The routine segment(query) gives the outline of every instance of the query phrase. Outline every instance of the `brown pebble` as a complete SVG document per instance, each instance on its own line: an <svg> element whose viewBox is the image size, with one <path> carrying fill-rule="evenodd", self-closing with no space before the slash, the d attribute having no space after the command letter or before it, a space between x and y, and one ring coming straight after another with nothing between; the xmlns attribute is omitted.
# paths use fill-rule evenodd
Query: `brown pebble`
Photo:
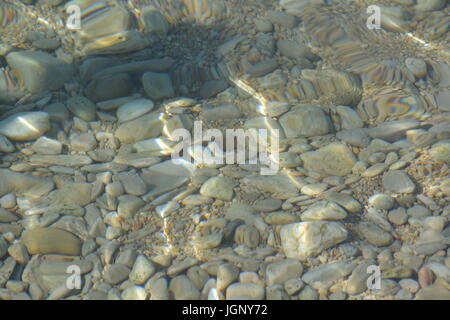
<svg viewBox="0 0 450 320"><path fill-rule="evenodd" d="M433 274L431 270L427 267L425 266L421 268L418 273L418 279L419 283L422 288L425 288L432 284L433 278Z"/></svg>

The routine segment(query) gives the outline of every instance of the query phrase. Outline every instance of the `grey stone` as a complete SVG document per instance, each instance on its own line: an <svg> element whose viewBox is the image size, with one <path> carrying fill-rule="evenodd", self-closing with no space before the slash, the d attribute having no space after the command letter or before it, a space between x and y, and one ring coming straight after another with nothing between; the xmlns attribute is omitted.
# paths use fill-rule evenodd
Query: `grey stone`
<svg viewBox="0 0 450 320"><path fill-rule="evenodd" d="M301 218L303 221L314 220L339 220L347 218L347 212L341 207L335 203L330 201L319 201L301 214Z"/></svg>
<svg viewBox="0 0 450 320"><path fill-rule="evenodd" d="M116 113L117 117L120 122L124 122L135 119L151 111L154 107L154 102L149 99L138 99L124 104L118 108Z"/></svg>
<svg viewBox="0 0 450 320"><path fill-rule="evenodd" d="M379 193L370 197L368 201L370 205L377 209L382 210L388 210L390 209L394 206L395 202L394 198L388 195L380 193Z"/></svg>
<svg viewBox="0 0 450 320"><path fill-rule="evenodd" d="M333 263L322 265L318 267L311 269L302 276L302 280L306 283L313 286L315 282L319 282L325 284L331 284L336 281L341 280L351 273L357 265L355 263L339 261Z"/></svg>
<svg viewBox="0 0 450 320"><path fill-rule="evenodd" d="M347 237L348 232L342 225L336 222L314 221L309 221L307 222L294 223L283 226L280 231L280 235L283 249L287 257L303 260L316 255L325 250L339 243L344 241Z"/></svg>
<svg viewBox="0 0 450 320"><path fill-rule="evenodd" d="M267 12L267 19L274 24L278 24L286 28L291 29L295 27L298 23L298 18L295 16L291 14L281 11L271 10Z"/></svg>
<svg viewBox="0 0 450 320"><path fill-rule="evenodd" d="M10 67L18 72L23 80L25 88L33 93L37 93L49 90L59 90L65 83L71 79L74 71L72 66L62 61L47 53L39 51L16 51L8 54L6 57L7 62Z"/></svg>
<svg viewBox="0 0 450 320"><path fill-rule="evenodd" d="M234 265L231 263L227 263L219 266L217 270L217 283L216 287L218 291L223 291L232 283L238 279L239 273L239 268Z"/></svg>
<svg viewBox="0 0 450 320"><path fill-rule="evenodd" d="M268 264L266 268L266 280L268 285L270 286L274 284L284 284L287 280L300 278L303 272L303 267L301 263L297 260L293 259L286 259L279 261Z"/></svg>
<svg viewBox="0 0 450 320"><path fill-rule="evenodd" d="M385 246L389 245L393 242L393 238L390 233L385 231L373 223L371 222L364 221L358 224L358 230L367 241L371 244L378 246Z"/></svg>
<svg viewBox="0 0 450 320"><path fill-rule="evenodd" d="M393 170L388 172L383 176L382 180L382 184L385 189L391 192L396 193L413 193L416 188L414 183L404 171L398 170Z"/></svg>
<svg viewBox="0 0 450 320"><path fill-rule="evenodd" d="M121 296L123 300L146 300L147 296L147 293L143 287L142 287L134 285L128 287L122 292Z"/></svg>
<svg viewBox="0 0 450 320"><path fill-rule="evenodd" d="M217 177L213 177L207 180L202 186L200 190L200 194L206 196L220 199L225 200L231 200L233 195L233 188L236 184L235 180L227 177L219 176Z"/></svg>
<svg viewBox="0 0 450 320"><path fill-rule="evenodd" d="M162 36L166 35L170 31L170 26L167 20L161 12L157 9L152 6L146 6L141 9L141 19L144 25L145 32L152 33Z"/></svg>
<svg viewBox="0 0 450 320"><path fill-rule="evenodd" d="M344 176L350 173L353 166L356 162L356 159L352 152L343 144L336 142L334 142L315 151L310 151L302 154L301 158L306 169L329 175L338 176Z"/></svg>
<svg viewBox="0 0 450 320"><path fill-rule="evenodd" d="M264 299L265 295L265 289L262 285L254 283L235 283L227 287L226 293L226 300L260 300Z"/></svg>
<svg viewBox="0 0 450 320"><path fill-rule="evenodd" d="M151 99L158 100L165 98L172 98L175 94L174 89L169 75L167 74L151 72L145 72L142 77L142 81L144 89L147 94Z"/></svg>
<svg viewBox="0 0 450 320"><path fill-rule="evenodd" d="M200 291L195 286L189 278L184 275L179 275L181 276L177 276L170 281L169 290L173 293L175 300L198 300L200 297Z"/></svg>
<svg viewBox="0 0 450 320"><path fill-rule="evenodd" d="M316 105L306 105L306 106L294 108L293 110L283 115L279 120L280 124L283 128L287 138L308 137L322 135L329 133L331 130L331 124L329 119L320 106Z"/></svg>
<svg viewBox="0 0 450 320"><path fill-rule="evenodd" d="M130 269L126 266L122 264L116 264L118 263L114 264L111 264L105 271L103 275L103 277L109 284L114 285L118 284L122 282L128 278L130 271Z"/></svg>
<svg viewBox="0 0 450 320"><path fill-rule="evenodd" d="M49 115L45 112L37 111L39 112L21 112L13 115L1 121L0 122L0 133L10 139L16 141L28 141L33 140L41 136L50 130L50 126Z"/></svg>
<svg viewBox="0 0 450 320"><path fill-rule="evenodd" d="M156 137L161 133L163 128L164 124L161 118L163 114L157 113L150 113L150 114L142 116L138 118L124 123L119 126L115 132L115 136L122 142L128 143L132 143L143 140ZM140 130L136 130L137 127Z"/></svg>

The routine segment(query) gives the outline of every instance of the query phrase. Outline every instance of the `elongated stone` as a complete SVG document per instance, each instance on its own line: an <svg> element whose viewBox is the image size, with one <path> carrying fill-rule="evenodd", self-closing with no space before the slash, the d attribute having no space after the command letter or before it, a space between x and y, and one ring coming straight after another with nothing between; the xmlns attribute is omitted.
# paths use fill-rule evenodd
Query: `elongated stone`
<svg viewBox="0 0 450 320"><path fill-rule="evenodd" d="M24 233L22 240L27 249L30 254L57 254L76 255L80 255L81 251L81 241L76 236L69 232L61 229L53 228L39 228L30 230Z"/></svg>

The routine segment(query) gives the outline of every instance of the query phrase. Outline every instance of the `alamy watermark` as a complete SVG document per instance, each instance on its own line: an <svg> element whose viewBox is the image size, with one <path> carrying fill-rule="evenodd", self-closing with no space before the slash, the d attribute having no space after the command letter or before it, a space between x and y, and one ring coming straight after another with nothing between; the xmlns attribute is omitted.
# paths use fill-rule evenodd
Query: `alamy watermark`
<svg viewBox="0 0 450 320"><path fill-rule="evenodd" d="M366 12L371 15L367 18L366 24L367 28L371 30L376 29L381 29L381 11L379 6L375 5L372 5L367 8Z"/></svg>
<svg viewBox="0 0 450 320"><path fill-rule="evenodd" d="M181 158L192 163L197 166L203 165L240 164L261 164L260 171L261 175L273 175L277 173L279 169L279 129L274 129L270 130L264 129L225 129L225 145L224 142L224 135L222 131L217 129L208 129L204 131L201 121L194 121L193 138L189 130L181 128L177 129L173 132L172 136L175 141L181 140L175 147L171 155L172 159L177 159Z"/></svg>

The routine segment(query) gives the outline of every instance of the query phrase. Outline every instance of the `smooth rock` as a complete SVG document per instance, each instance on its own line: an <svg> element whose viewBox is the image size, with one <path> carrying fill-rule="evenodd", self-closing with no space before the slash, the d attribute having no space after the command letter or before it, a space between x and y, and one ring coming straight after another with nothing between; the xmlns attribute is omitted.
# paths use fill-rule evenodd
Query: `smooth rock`
<svg viewBox="0 0 450 320"><path fill-rule="evenodd" d="M174 295L175 300L198 300L200 297L200 292L195 286L189 278L184 275L179 275L181 276L177 276L170 281L169 289Z"/></svg>
<svg viewBox="0 0 450 320"><path fill-rule="evenodd" d="M217 177L212 177L205 182L200 189L200 194L206 196L224 200L231 200L233 195L233 188L236 184L235 180L227 177L219 176Z"/></svg>
<svg viewBox="0 0 450 320"><path fill-rule="evenodd" d="M314 283L318 282L326 284L331 284L336 281L342 279L348 275L354 270L357 265L355 263L339 261L334 263L326 264L320 266L309 270L302 276L302 280L309 285L314 286Z"/></svg>
<svg viewBox="0 0 450 320"><path fill-rule="evenodd" d="M226 300L260 300L264 299L265 295L265 289L262 285L254 283L235 283L227 287L226 293Z"/></svg>
<svg viewBox="0 0 450 320"><path fill-rule="evenodd" d="M386 232L375 224L371 222L364 221L358 224L358 230L367 241L371 244L378 246L386 246L392 244L393 238L390 233Z"/></svg>
<svg viewBox="0 0 450 320"><path fill-rule="evenodd" d="M70 112L81 119L86 121L90 121L95 120L96 116L95 111L96 113L96 107L94 103L86 97L82 96L76 96L69 98L66 102L67 107Z"/></svg>
<svg viewBox="0 0 450 320"><path fill-rule="evenodd" d="M118 284L122 282L128 278L130 271L130 269L126 266L122 264L116 263L108 266L103 275L103 277L109 284L114 285Z"/></svg>
<svg viewBox="0 0 450 320"><path fill-rule="evenodd" d="M146 300L147 296L147 293L143 287L133 285L128 287L122 292L121 296L123 300Z"/></svg>
<svg viewBox="0 0 450 320"><path fill-rule="evenodd" d="M344 241L347 237L348 232L342 225L336 222L314 221L306 222L294 223L283 226L280 231L280 235L283 249L287 257L297 259L303 260L316 255L325 250L339 243Z"/></svg>
<svg viewBox="0 0 450 320"><path fill-rule="evenodd" d="M398 170L391 170L386 173L383 177L382 182L383 187L387 190L394 193L412 193L415 191L416 187L414 183L404 171Z"/></svg>
<svg viewBox="0 0 450 320"><path fill-rule="evenodd" d="M50 130L49 114L45 112L37 111L39 112L21 112L13 115L1 121L0 122L0 133L10 139L16 141L29 141L38 138Z"/></svg>
<svg viewBox="0 0 450 320"><path fill-rule="evenodd" d="M135 119L151 111L154 107L154 102L149 99L139 99L126 103L119 107L116 112L117 117L120 122L124 122Z"/></svg>
<svg viewBox="0 0 450 320"><path fill-rule="evenodd" d="M59 90L65 83L71 79L74 71L72 66L53 56L51 54L39 51L16 51L8 54L6 58L8 65L18 73L23 80L26 89L34 93L43 92L47 90Z"/></svg>
<svg viewBox="0 0 450 320"><path fill-rule="evenodd" d="M298 261L293 259L285 259L280 261L279 261L268 264L266 270L266 280L268 285L279 284L284 284L287 280L300 278L303 272L303 268L302 264Z"/></svg>
<svg viewBox="0 0 450 320"><path fill-rule="evenodd" d="M308 106L298 107L287 113L282 116L279 121L284 130L287 138L308 137L322 135L329 133L331 130L331 124L329 119L320 106L316 105L306 105Z"/></svg>
<svg viewBox="0 0 450 320"><path fill-rule="evenodd" d="M350 173L353 166L356 162L356 159L352 152L343 144L336 142L330 144L315 151L310 151L302 154L301 158L304 164L304 168L308 170L317 171L317 172L335 176L344 176Z"/></svg>
<svg viewBox="0 0 450 320"><path fill-rule="evenodd" d="M165 98L172 98L175 94L174 89L169 75L167 74L151 72L145 72L142 77L142 81L144 89L147 94L151 99L158 100Z"/></svg>
<svg viewBox="0 0 450 320"><path fill-rule="evenodd" d="M4 195L13 192L18 195L22 195L32 197L40 197L45 195L49 193L54 187L54 183L50 179L42 177L38 177L30 176L25 174L13 172L7 169L0 169L0 195Z"/></svg>
<svg viewBox="0 0 450 320"><path fill-rule="evenodd" d="M60 229L48 227L50 228L39 228L27 231L22 235L22 240L27 249L30 254L56 254L77 255L81 255L81 242L79 238L67 231Z"/></svg>
<svg viewBox="0 0 450 320"><path fill-rule="evenodd" d="M347 218L347 212L341 207L335 203L330 201L319 201L307 210L302 213L301 216L302 221L317 220L341 220Z"/></svg>
<svg viewBox="0 0 450 320"><path fill-rule="evenodd" d="M35 141L31 147L32 150L37 153L42 154L52 155L59 154L62 152L62 144L60 141L46 137L40 137L39 139Z"/></svg>
<svg viewBox="0 0 450 320"><path fill-rule="evenodd" d="M139 141L156 137L160 134L164 126L161 113L150 113L150 114L142 116L138 118L124 123L119 126L115 132L115 136L122 142L129 143L133 143ZM137 127L140 130L136 130Z"/></svg>

